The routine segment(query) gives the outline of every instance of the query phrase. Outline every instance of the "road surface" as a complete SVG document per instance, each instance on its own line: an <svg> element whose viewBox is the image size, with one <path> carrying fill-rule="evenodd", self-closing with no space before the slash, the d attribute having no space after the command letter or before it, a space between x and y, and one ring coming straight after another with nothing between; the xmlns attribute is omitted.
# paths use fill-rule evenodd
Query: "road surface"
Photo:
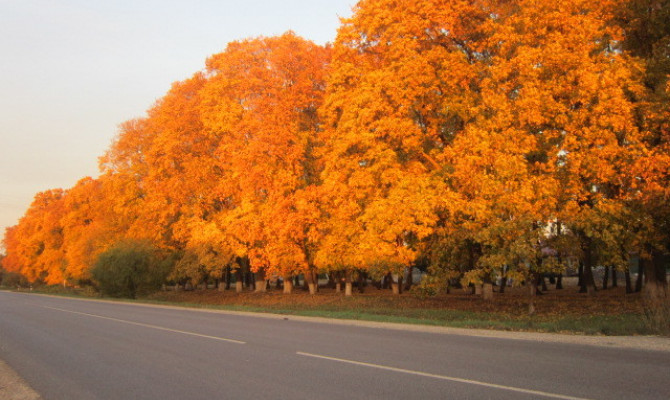
<svg viewBox="0 0 670 400"><path fill-rule="evenodd" d="M45 399L301 399L670 399L670 353L572 344L396 330L301 321L281 318L266 318L222 313L0 292L0 357Z"/></svg>

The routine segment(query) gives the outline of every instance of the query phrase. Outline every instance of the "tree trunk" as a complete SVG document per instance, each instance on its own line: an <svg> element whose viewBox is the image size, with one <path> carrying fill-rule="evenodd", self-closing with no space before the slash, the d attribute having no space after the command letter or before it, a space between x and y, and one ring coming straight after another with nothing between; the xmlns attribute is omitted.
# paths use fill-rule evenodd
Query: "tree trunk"
<svg viewBox="0 0 670 400"><path fill-rule="evenodd" d="M626 286L626 293L629 294L633 293L634 291L632 285L630 273L630 270L627 268L624 273L624 275Z"/></svg>
<svg viewBox="0 0 670 400"><path fill-rule="evenodd" d="M529 298L529 306L528 311L530 317L536 313L535 301L537 290L537 281L536 277L532 276L526 281L530 283Z"/></svg>
<svg viewBox="0 0 670 400"><path fill-rule="evenodd" d="M340 271L336 271L331 274L333 276L335 293L341 293L341 283L342 281L341 276L341 272Z"/></svg>
<svg viewBox="0 0 670 400"><path fill-rule="evenodd" d="M316 284L314 279L314 275L312 270L309 270L304 273L305 278L305 282L307 285L310 294L312 295L316 294Z"/></svg>
<svg viewBox="0 0 670 400"><path fill-rule="evenodd" d="M402 277L398 274L393 274L391 275L392 281L391 285L392 289L392 293L395 295L400 295L402 292Z"/></svg>
<svg viewBox="0 0 670 400"><path fill-rule="evenodd" d="M501 279L499 292L500 294L504 294L506 286L507 286L507 279L506 274L504 274Z"/></svg>
<svg viewBox="0 0 670 400"><path fill-rule="evenodd" d="M474 294L478 296L482 295L482 284L474 284Z"/></svg>
<svg viewBox="0 0 670 400"><path fill-rule="evenodd" d="M649 292L652 296L656 296L657 294L665 291L668 285L666 275L665 256L656 250L651 250L651 259L641 260L641 267L644 266L643 268L645 276L645 291Z"/></svg>
<svg viewBox="0 0 670 400"><path fill-rule="evenodd" d="M397 282L392 282L391 284L392 292L394 295L398 295L400 294L400 290L399 285Z"/></svg>
<svg viewBox="0 0 670 400"><path fill-rule="evenodd" d="M226 282L225 288L226 290L230 290L232 274L231 273L231 267L229 266L227 266L225 270L225 284Z"/></svg>
<svg viewBox="0 0 670 400"><path fill-rule="evenodd" d="M293 281L291 276L285 276L284 278L284 282L283 293L286 294L291 294L293 290Z"/></svg>
<svg viewBox="0 0 670 400"><path fill-rule="evenodd" d="M266 268L260 267L256 273L254 273L255 281L255 292L260 293L266 292L267 290L267 286L266 273L265 269Z"/></svg>
<svg viewBox="0 0 670 400"><path fill-rule="evenodd" d="M336 285L336 281L335 276L333 272L327 273L328 279L327 287L331 289L334 289Z"/></svg>
<svg viewBox="0 0 670 400"><path fill-rule="evenodd" d="M557 277L555 289L557 289L558 290L563 289L562 280L562 274L559 274Z"/></svg>
<svg viewBox="0 0 670 400"><path fill-rule="evenodd" d="M391 279L391 275L392 274L388 273L382 278L381 285L381 289L388 289L390 284Z"/></svg>
<svg viewBox="0 0 670 400"><path fill-rule="evenodd" d="M542 289L543 292L548 290L546 282L546 278L544 274L539 274L539 278L538 278L540 282Z"/></svg>
<svg viewBox="0 0 670 400"><path fill-rule="evenodd" d="M585 265L584 268L584 278L586 287L586 291L587 295L592 296L595 294L596 288L592 269L591 265Z"/></svg>
<svg viewBox="0 0 670 400"><path fill-rule="evenodd" d="M364 293L365 289L366 281L367 276L366 276L365 272L359 270L358 275L357 284L359 293Z"/></svg>
<svg viewBox="0 0 670 400"><path fill-rule="evenodd" d="M242 267L238 267L235 272L236 282L235 288L237 293L241 293L243 290L243 274L241 268Z"/></svg>
<svg viewBox="0 0 670 400"><path fill-rule="evenodd" d="M250 289L251 290L255 291L256 289L255 275L253 272L249 271L246 275L247 275L247 285Z"/></svg>
<svg viewBox="0 0 670 400"><path fill-rule="evenodd" d="M657 250L651 250L651 259L645 261L645 273L646 279L643 294L643 300L646 321L652 328L657 333L664 335L670 334L670 295L666 275L665 256Z"/></svg>
<svg viewBox="0 0 670 400"><path fill-rule="evenodd" d="M315 267L314 269L312 266L312 274L314 285L314 293L318 293L319 289L319 276L318 272Z"/></svg>
<svg viewBox="0 0 670 400"><path fill-rule="evenodd" d="M408 291L410 290L414 283L413 280L413 271L414 267L413 266L409 266L408 269L407 279L405 285L405 290Z"/></svg>
<svg viewBox="0 0 670 400"><path fill-rule="evenodd" d="M586 292L590 296L594 296L596 288L592 268L594 263L593 246L592 241L590 237L584 235L580 235L582 239L582 248L584 253L583 268L583 273L582 286L580 290L580 294Z"/></svg>
<svg viewBox="0 0 670 400"><path fill-rule="evenodd" d="M645 269L645 263L641 258L638 262L638 273L635 286L635 292L639 292L642 290L643 282L643 274L644 276L646 272Z"/></svg>
<svg viewBox="0 0 670 400"><path fill-rule="evenodd" d="M583 279L584 273L584 269L583 264L580 260L578 268L578 280L577 284L580 288L580 293L586 292L586 289L584 283L584 277Z"/></svg>
<svg viewBox="0 0 670 400"><path fill-rule="evenodd" d="M603 275L602 288L603 290L607 290L608 288L609 279L610 267L605 267L604 273Z"/></svg>
<svg viewBox="0 0 670 400"><path fill-rule="evenodd" d="M352 273L351 269L346 269L345 272L345 296L352 296Z"/></svg>
<svg viewBox="0 0 670 400"><path fill-rule="evenodd" d="M483 299L488 301L493 300L493 284L489 282L487 282L483 284Z"/></svg>
<svg viewBox="0 0 670 400"><path fill-rule="evenodd" d="M650 268L645 270L650 272L648 272L647 282L653 282L660 287L664 288L668 286L667 278L666 263L666 256L662 253L654 249L651 253L652 258L650 264Z"/></svg>
<svg viewBox="0 0 670 400"><path fill-rule="evenodd" d="M618 287L618 282L617 269L616 267L612 267L612 287L614 288Z"/></svg>

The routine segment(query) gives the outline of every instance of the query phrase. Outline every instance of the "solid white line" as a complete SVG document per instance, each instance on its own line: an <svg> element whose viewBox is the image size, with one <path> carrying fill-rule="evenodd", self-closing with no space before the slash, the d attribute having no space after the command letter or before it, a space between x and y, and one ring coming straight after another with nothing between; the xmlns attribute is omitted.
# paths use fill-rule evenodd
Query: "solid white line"
<svg viewBox="0 0 670 400"><path fill-rule="evenodd" d="M201 334L191 332L172 329L154 325L146 324L125 320L93 314L86 313L63 309L45 306L42 306L45 308L58 311L98 318L142 327L165 331L198 337L215 340L239 344L246 344L246 342L237 340L220 337Z"/></svg>
<svg viewBox="0 0 670 400"><path fill-rule="evenodd" d="M299 355L350 364L379 369L396 372L421 376L431 378L456 382L492 388L505 390L534 395L557 399L570 400L589 400L589 399L564 395L509 386L495 384L474 380L452 377L405 369L357 361L338 358L302 352L295 352Z"/></svg>

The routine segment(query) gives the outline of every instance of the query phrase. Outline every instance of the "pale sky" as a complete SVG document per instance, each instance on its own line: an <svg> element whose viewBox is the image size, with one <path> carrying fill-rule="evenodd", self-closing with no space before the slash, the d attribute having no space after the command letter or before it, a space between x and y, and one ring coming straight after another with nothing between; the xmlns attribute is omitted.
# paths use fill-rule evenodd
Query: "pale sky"
<svg viewBox="0 0 670 400"><path fill-rule="evenodd" d="M334 41L340 17L348 17L357 0L0 0L0 239L8 226L15 225L26 210L37 192L53 188L69 188L85 176L98 176L97 160L108 147L122 122L140 116L168 91L172 82L185 79L203 68L207 57L223 50L228 42L249 37L279 35L288 30L320 44Z"/></svg>

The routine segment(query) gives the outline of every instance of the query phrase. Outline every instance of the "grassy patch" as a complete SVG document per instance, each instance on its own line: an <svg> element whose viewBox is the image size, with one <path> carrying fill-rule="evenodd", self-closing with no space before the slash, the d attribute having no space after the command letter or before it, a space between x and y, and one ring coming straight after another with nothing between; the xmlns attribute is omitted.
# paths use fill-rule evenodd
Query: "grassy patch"
<svg viewBox="0 0 670 400"><path fill-rule="evenodd" d="M290 315L439 326L514 331L552 332L593 335L644 335L653 333L645 322L639 296L626 295L616 291L600 292L597 296L590 298L570 290L545 294L536 300L538 314L530 318L527 314L527 298L523 292L496 295L494 302L487 302L478 297L461 293L432 298L421 298L408 294L393 296L387 292L374 290L348 297L326 290L314 296L300 291L287 296L278 291L264 293L199 290L186 292L159 292L131 302L199 308L252 312L263 312ZM99 297L91 289L65 289L60 286L33 290L37 292L69 296Z"/></svg>

